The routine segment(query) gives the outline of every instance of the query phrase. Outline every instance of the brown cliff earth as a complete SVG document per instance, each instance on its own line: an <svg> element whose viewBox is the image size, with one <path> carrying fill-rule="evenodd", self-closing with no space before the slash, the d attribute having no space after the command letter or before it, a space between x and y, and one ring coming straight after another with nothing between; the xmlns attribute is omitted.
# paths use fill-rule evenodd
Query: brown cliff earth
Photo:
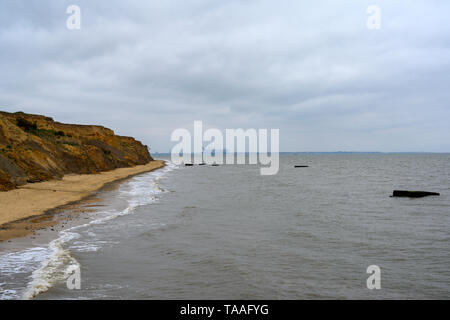
<svg viewBox="0 0 450 320"><path fill-rule="evenodd" d="M113 131L102 126L65 124L56 122L51 118L40 115L33 115L20 112L10 113L0 111L0 191L9 191L27 183L39 182L54 179L60 179L66 174L79 174L98 173L118 168L122 168L145 164L153 160L146 146L133 138L115 135Z"/></svg>

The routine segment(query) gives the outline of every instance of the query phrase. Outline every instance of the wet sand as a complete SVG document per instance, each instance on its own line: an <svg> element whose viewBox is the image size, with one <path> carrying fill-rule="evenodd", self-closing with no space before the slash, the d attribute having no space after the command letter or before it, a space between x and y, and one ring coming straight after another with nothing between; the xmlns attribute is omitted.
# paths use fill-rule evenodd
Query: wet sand
<svg viewBox="0 0 450 320"><path fill-rule="evenodd" d="M40 228L50 227L58 222L53 219L52 214L56 209L73 204L90 196L93 192L98 190L110 183L120 180L142 173L154 170L162 167L165 165L164 161L156 160L144 165L127 168L121 168L97 174L69 175L64 176L62 180L54 180L38 183L27 184L16 189L6 192L0 192L0 202L1 206L0 215L0 241L18 237L25 236Z"/></svg>

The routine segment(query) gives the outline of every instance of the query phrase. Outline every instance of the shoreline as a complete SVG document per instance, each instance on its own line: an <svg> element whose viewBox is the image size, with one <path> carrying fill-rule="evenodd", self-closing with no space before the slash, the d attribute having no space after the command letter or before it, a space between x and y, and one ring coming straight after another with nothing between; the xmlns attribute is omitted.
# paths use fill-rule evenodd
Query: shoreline
<svg viewBox="0 0 450 320"><path fill-rule="evenodd" d="M70 174L65 176L60 180L53 180L36 183L30 183L22 186L17 189L4 192L0 192L0 202L2 206L0 217L0 242L14 238L23 237L35 232L35 230L58 222L49 221L59 209L75 205L81 201L90 197L97 191L109 185L142 173L149 172L161 168L165 166L165 162L161 160L154 160L145 165L139 165L134 167L120 168L95 174L81 174L83 175ZM35 221L47 222L44 225Z"/></svg>

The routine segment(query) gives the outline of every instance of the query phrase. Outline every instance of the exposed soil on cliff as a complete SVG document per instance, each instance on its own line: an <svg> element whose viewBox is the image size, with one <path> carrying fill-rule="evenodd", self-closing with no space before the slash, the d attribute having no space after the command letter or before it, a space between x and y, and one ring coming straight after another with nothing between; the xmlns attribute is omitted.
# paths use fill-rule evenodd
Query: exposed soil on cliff
<svg viewBox="0 0 450 320"><path fill-rule="evenodd" d="M144 164L152 160L147 147L133 138L115 135L113 131L102 126L65 124L56 122L51 118L39 115L26 114L21 112L13 113L0 112L0 191L8 191L26 183L30 183L62 178L65 174L74 173L78 174L97 173L114 169Z"/></svg>

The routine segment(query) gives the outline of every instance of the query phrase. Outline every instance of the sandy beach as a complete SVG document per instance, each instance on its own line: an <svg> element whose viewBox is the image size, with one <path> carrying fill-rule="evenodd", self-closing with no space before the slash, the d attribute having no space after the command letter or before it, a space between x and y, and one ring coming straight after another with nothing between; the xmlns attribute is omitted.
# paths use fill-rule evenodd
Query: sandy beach
<svg viewBox="0 0 450 320"><path fill-rule="evenodd" d="M22 186L17 189L5 192L0 192L0 202L1 206L0 215L0 229L7 231L11 224L20 224L27 223L25 219L41 215L48 211L83 199L87 197L92 193L109 183L163 167L165 165L164 161L154 160L145 165L140 165L133 167L121 168L96 174L68 175L64 176L62 180L53 180L44 182L27 184ZM0 241L13 236L21 236L15 232L8 232L11 236L4 237L0 237Z"/></svg>

